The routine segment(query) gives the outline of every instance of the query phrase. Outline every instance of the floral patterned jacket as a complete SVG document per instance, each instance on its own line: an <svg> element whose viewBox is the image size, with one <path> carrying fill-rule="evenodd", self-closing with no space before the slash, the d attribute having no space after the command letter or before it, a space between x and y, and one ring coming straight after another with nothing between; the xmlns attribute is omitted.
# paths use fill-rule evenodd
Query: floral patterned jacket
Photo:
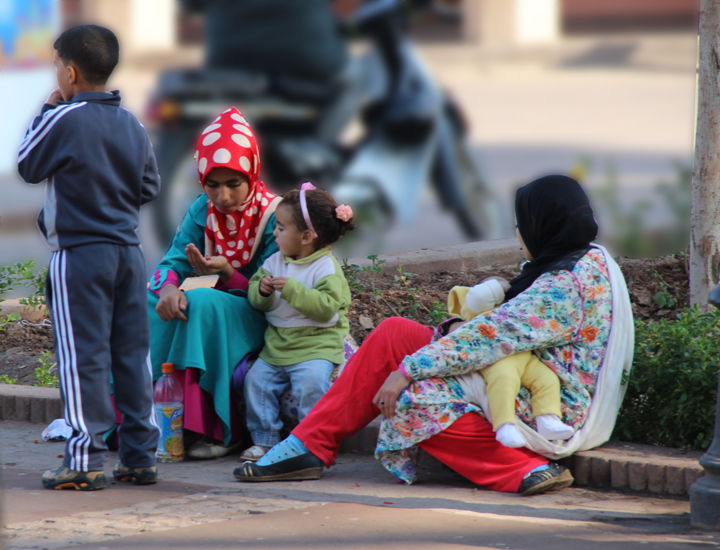
<svg viewBox="0 0 720 550"><path fill-rule="evenodd" d="M564 422L579 427L583 424L593 396L596 378L602 363L610 332L612 313L612 298L607 266L602 251L593 248L579 260L572 271L562 270L542 274L528 289L492 311L480 315L448 335L437 339L403 360L400 368L414 381L400 395L394 417L382 421L375 455L385 467L406 483L415 481L414 445L442 431L468 411L483 414L481 408L465 400L463 390L455 377L491 365L501 358L524 351L532 351L557 374L561 382L561 404ZM529 392L522 387L517 400L517 416L533 427Z"/></svg>

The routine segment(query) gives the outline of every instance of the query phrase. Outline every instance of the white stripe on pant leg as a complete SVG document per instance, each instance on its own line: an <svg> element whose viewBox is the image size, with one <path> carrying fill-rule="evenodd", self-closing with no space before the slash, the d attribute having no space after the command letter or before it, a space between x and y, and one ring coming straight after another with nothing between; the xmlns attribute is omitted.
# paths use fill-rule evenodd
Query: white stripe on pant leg
<svg viewBox="0 0 720 550"><path fill-rule="evenodd" d="M65 403L66 421L75 429L79 428L75 406L74 387L71 382L72 370L70 366L71 358L68 346L71 337L68 333L68 325L67 312L63 310L64 294L65 288L61 283L65 269L65 255L64 250L54 253L53 262L53 291L54 295L53 304L53 312L55 317L58 335L59 358L59 368L63 373L63 388L65 395Z"/></svg>
<svg viewBox="0 0 720 550"><path fill-rule="evenodd" d="M64 250L53 253L50 264L53 318L56 327L58 355L58 372L63 374L59 377L63 384L64 404L64 415L66 421L74 430L78 429L77 417L75 409L75 400L73 396L73 387L70 380L71 372L69 365L70 361L68 347L67 323L61 307L63 300L62 293L64 289L60 283L63 270ZM67 443L68 457L71 467L75 467L75 440L71 438Z"/></svg>
<svg viewBox="0 0 720 550"><path fill-rule="evenodd" d="M72 402L75 410L77 426L72 426L82 434L80 437L72 436L69 448L73 449L71 460L71 469L86 471L89 465L89 453L90 437L84 420L80 387L80 379L78 374L77 357L75 346L73 329L68 298L66 273L67 267L67 251L61 251L61 264L59 285L61 289L61 299L58 307L65 321L66 333L66 340L68 347L68 362L67 369L70 375L68 379L68 387L72 387Z"/></svg>
<svg viewBox="0 0 720 550"><path fill-rule="evenodd" d="M51 262L52 273L53 311L58 337L58 370L62 372L63 388L65 400L65 415L67 423L75 430L79 430L75 405L76 405L71 377L72 370L70 366L71 359L68 347L69 339L67 328L66 312L62 308L64 302L63 293L65 289L61 282L65 270L64 266L65 252L61 250L53 254ZM75 466L75 453L76 441L72 437L68 442L68 451L71 467Z"/></svg>
<svg viewBox="0 0 720 550"><path fill-rule="evenodd" d="M70 404L74 401L70 399L71 387L68 387L68 374L66 370L68 362L67 341L65 319L61 316L59 307L61 290L58 283L60 279L59 270L61 259L62 251L53 253L49 266L52 296L51 305L54 325L57 337L58 371L64 374L60 377L64 398L64 414L66 422L71 426L76 426L76 421L73 409L71 411Z"/></svg>
<svg viewBox="0 0 720 550"><path fill-rule="evenodd" d="M150 351L148 348L148 352L146 358L146 366L148 370L150 376L151 394L152 396L153 384L152 385L153 377L153 372ZM156 418L155 413L154 400L153 405L151 410L150 419L150 423L159 430L159 425Z"/></svg>
<svg viewBox="0 0 720 550"><path fill-rule="evenodd" d="M69 355L69 365L72 375L70 379L73 388L74 400L76 410L78 429L83 435L77 439L77 448L74 453L73 459L80 462L78 470L84 471L88 469L89 461L89 451L90 439L84 419L82 404L82 396L80 386L80 379L78 371L77 358L72 321L68 299L67 282L66 274L67 266L67 253L63 251L63 266L61 282L63 289L63 309L65 313L68 338L67 339Z"/></svg>

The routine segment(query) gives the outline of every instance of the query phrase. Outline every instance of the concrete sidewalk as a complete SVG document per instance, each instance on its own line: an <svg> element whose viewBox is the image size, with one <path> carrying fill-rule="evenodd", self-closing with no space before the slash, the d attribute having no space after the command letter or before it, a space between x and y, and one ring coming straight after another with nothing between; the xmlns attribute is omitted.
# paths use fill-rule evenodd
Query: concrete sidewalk
<svg viewBox="0 0 720 550"><path fill-rule="evenodd" d="M43 470L58 463L64 444L38 442L41 425L5 420L0 431L0 473L4 485L2 519L7 549L106 548L290 548L391 548L395 549L530 548L541 550L563 548L662 548L666 550L720 547L720 534L690 529L688 499L600 490L575 486L560 492L529 497L480 489L425 455L421 457L418 482L411 486L400 484L369 455L344 452L320 480L276 483L237 483L231 473L238 464L236 455L199 463L190 461L159 465L159 484L142 487L110 482L106 490L89 493L42 490L39 476ZM108 477L118 455L110 452L105 469Z"/></svg>
<svg viewBox="0 0 720 550"><path fill-rule="evenodd" d="M599 448L578 453L563 461L573 472L576 486L639 492L657 495L688 497L690 485L704 473L698 461L702 453L696 452L617 442L611 442ZM40 430L53 419L63 417L59 389L0 384L0 419L4 421L21 421L37 425L36 439L40 437ZM343 443L342 451L373 455L378 426L376 421Z"/></svg>
<svg viewBox="0 0 720 550"><path fill-rule="evenodd" d="M594 450L577 453L564 461L572 471L578 486L646 493L650 494L687 497L690 485L704 473L698 462L701 453L639 445L612 442ZM440 250L424 250L381 257L383 269L394 270L399 265L411 272L422 273L441 269L454 272L476 269L516 265L522 258L522 253L515 239L457 245ZM0 419L45 424L62 416L59 389L0 384ZM343 451L372 455L377 435L377 424L373 423L344 443ZM208 278L199 278L189 284L206 286L212 284ZM17 305L4 303L3 309L8 310ZM363 260L351 260L351 263L363 264Z"/></svg>

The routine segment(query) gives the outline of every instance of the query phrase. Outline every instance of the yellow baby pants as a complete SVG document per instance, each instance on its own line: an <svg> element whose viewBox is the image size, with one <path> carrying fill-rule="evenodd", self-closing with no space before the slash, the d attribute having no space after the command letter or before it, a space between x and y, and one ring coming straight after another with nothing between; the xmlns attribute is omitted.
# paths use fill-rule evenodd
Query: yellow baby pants
<svg viewBox="0 0 720 550"><path fill-rule="evenodd" d="M553 414L562 419L560 404L560 381L556 374L531 352L527 351L504 358L480 371L487 385L487 392L494 432L505 423L516 423L515 408L516 398L521 385L528 389L532 397L531 403L534 417L545 414Z"/></svg>

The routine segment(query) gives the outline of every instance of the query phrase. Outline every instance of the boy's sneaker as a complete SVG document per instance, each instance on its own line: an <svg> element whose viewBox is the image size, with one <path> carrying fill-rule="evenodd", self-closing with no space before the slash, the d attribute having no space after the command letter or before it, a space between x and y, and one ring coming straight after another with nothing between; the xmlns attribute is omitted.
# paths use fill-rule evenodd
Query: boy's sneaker
<svg viewBox="0 0 720 550"><path fill-rule="evenodd" d="M58 490L69 489L84 491L89 491L102 489L106 487L106 482L103 470L93 471L78 471L72 470L62 464L61 466L54 470L48 470L42 474L42 483L45 488Z"/></svg>
<svg viewBox="0 0 720 550"><path fill-rule="evenodd" d="M531 473L523 479L518 492L524 496L528 496L545 492L558 490L571 486L575 479L567 468L556 463L551 462L546 469Z"/></svg>
<svg viewBox="0 0 720 550"><path fill-rule="evenodd" d="M116 481L132 483L138 485L145 485L157 483L157 467L155 466L132 468L126 466L121 463L115 465L113 472L113 476Z"/></svg>

